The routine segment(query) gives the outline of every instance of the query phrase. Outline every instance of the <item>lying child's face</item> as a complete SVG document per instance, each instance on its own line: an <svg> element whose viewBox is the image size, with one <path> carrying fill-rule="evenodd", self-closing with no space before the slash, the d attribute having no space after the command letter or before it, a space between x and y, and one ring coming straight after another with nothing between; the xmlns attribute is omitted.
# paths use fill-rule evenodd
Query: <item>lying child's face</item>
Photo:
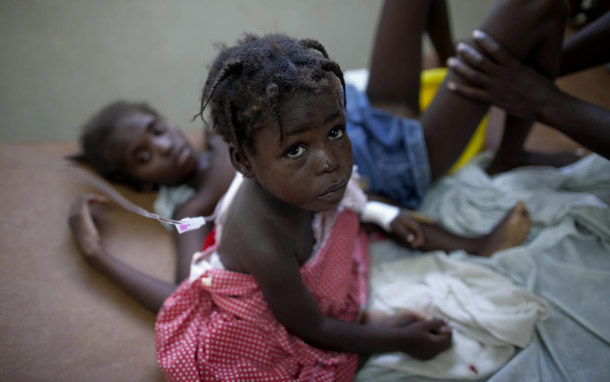
<svg viewBox="0 0 610 382"><path fill-rule="evenodd" d="M344 194L352 172L353 160L351 145L345 129L346 121L339 97L335 92L328 92L319 95L301 94L283 102L281 117L284 129L284 141L279 145L279 130L276 122L272 119L254 138L256 153L252 154L245 148L256 179L267 191L282 201L315 212L330 210L338 205Z"/></svg>
<svg viewBox="0 0 610 382"><path fill-rule="evenodd" d="M172 124L156 116L144 112L136 111L119 120L113 134L117 142L122 142L126 149L123 154L127 172L129 173L145 187L156 185L177 185L185 182L196 170L198 156L180 130Z"/></svg>

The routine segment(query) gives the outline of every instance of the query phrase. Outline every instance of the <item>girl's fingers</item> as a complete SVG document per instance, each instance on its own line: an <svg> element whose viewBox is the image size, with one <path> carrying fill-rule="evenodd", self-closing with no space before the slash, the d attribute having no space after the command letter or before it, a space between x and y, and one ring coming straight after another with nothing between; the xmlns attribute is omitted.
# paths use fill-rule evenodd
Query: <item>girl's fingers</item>
<svg viewBox="0 0 610 382"><path fill-rule="evenodd" d="M451 338L452 333L451 328L445 320L437 318L432 318L426 322L427 330L437 335L442 336L447 336L447 338Z"/></svg>
<svg viewBox="0 0 610 382"><path fill-rule="evenodd" d="M483 87L486 87L490 85L491 79L489 76L472 68L466 64L459 58L452 57L447 60L447 64L449 68L450 68L461 77L470 83Z"/></svg>

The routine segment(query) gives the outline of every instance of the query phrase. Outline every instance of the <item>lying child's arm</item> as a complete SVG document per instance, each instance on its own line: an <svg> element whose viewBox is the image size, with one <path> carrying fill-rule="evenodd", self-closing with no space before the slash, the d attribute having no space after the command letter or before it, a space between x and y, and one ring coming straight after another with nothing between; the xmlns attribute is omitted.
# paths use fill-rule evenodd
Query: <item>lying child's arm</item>
<svg viewBox="0 0 610 382"><path fill-rule="evenodd" d="M209 150L215 154L209 157L213 161L209 166L203 177L201 177L195 194L183 204L177 208L173 215L174 219L179 220L185 217L204 216L213 216L218 202L228 189L235 175L235 171L228 159L226 144L219 135L208 133ZM189 274L191 258L194 253L201 250L206 236L214 225L210 222L200 229L182 234L174 233L178 254L177 271L176 278L177 282L184 280Z"/></svg>
<svg viewBox="0 0 610 382"><path fill-rule="evenodd" d="M198 229L186 233L180 234L175 230L173 230L174 238L176 245L178 257L176 271L176 280L178 284L189 275L191 259L194 253L202 250L203 244L207 235L213 227L213 222L206 222L206 225ZM185 203L176 209L173 218L179 220L185 217L205 216L209 216L213 214L218 198L214 195L208 189L195 195Z"/></svg>
<svg viewBox="0 0 610 382"><path fill-rule="evenodd" d="M393 205L377 201L368 201L365 205L360 214L361 221L365 223L371 223L375 224L391 235L400 243L408 246L412 248L420 248L424 243L424 236L420 224L411 217L407 211Z"/></svg>
<svg viewBox="0 0 610 382"><path fill-rule="evenodd" d="M101 237L93 219L90 208L91 203L103 203L107 200L100 195L86 194L80 196L78 200L72 205L69 218L69 224L78 248L86 261L138 301L148 308L155 312L159 310L163 302L175 289L176 285L162 281L139 271L122 262L104 249Z"/></svg>

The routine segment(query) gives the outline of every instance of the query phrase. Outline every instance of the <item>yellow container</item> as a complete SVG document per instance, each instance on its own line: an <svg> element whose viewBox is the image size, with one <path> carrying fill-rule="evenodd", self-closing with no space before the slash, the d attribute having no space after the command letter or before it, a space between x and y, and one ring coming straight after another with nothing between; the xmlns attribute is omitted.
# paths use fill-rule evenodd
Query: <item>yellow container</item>
<svg viewBox="0 0 610 382"><path fill-rule="evenodd" d="M422 71L421 78L421 85L419 101L421 111L425 110L431 102L439 87L442 83L448 71L446 68L435 68ZM485 140L487 128L488 116L485 115L476 130L468 144L456 163L452 166L448 172L450 174L455 172L469 161L478 153L482 150Z"/></svg>

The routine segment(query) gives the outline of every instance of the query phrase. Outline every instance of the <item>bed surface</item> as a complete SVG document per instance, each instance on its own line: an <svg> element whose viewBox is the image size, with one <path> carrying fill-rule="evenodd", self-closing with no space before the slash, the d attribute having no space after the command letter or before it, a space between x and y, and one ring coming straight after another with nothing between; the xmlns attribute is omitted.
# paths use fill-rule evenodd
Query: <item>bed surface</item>
<svg viewBox="0 0 610 382"><path fill-rule="evenodd" d="M64 169L68 166L62 155L74 153L77 146L72 141L34 144L0 144L0 183L2 220L0 238L0 298L2 302L0 324L0 381L163 381L155 360L153 331L155 315L143 308L87 264L80 256L71 237L67 221L70 204L80 193L92 190ZM174 253L171 236L156 222L145 219L111 205L102 216L110 252L120 254L125 261L169 281L173 275ZM145 207L151 206L154 195L137 193L119 188L128 198Z"/></svg>

